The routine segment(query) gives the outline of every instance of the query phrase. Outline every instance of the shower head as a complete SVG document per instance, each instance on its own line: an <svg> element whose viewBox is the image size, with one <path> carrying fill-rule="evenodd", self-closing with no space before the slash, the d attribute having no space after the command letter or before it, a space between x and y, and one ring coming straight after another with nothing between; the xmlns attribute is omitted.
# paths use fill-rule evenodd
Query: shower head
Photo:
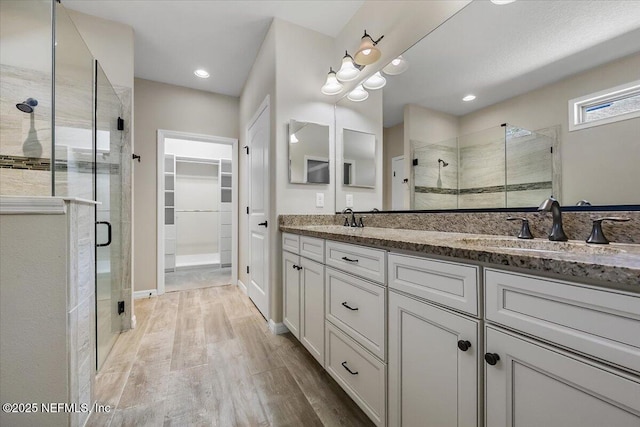
<svg viewBox="0 0 640 427"><path fill-rule="evenodd" d="M34 109L38 104L37 100L33 98L27 98L24 102L16 104L16 107L21 111L25 113L29 114L33 113Z"/></svg>
<svg viewBox="0 0 640 427"><path fill-rule="evenodd" d="M442 167L446 167L450 164L441 159L438 159L438 163L440 164L441 162L442 166Z"/></svg>

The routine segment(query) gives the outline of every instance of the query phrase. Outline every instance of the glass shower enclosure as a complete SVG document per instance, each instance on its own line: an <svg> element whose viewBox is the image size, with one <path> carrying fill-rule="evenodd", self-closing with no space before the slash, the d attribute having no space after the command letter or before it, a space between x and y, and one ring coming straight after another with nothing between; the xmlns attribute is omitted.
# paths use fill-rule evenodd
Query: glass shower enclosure
<svg viewBox="0 0 640 427"><path fill-rule="evenodd" d="M122 327L122 319L118 310L118 301L122 299L123 280L122 231L123 197L122 167L131 161L123 153L123 133L119 128L119 118L123 116L123 105L112 85L84 41L63 5L53 0L1 0L0 9L0 195L25 196L51 196L94 200L98 202L95 210L96 314L96 344L98 368L102 365Z"/></svg>

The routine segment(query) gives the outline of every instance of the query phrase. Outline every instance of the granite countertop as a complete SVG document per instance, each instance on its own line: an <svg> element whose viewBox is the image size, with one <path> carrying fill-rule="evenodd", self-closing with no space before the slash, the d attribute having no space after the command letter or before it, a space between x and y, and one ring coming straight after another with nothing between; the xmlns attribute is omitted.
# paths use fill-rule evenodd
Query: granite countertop
<svg viewBox="0 0 640 427"><path fill-rule="evenodd" d="M508 266L561 276L566 279L636 292L640 292L640 244L589 245L582 241L556 242L540 239L521 241L515 237L447 232L367 227L363 228L352 228L335 225L280 225L281 231L343 242L377 247L392 250L402 250L492 264L496 266ZM533 245L534 249L517 247L521 245Z"/></svg>

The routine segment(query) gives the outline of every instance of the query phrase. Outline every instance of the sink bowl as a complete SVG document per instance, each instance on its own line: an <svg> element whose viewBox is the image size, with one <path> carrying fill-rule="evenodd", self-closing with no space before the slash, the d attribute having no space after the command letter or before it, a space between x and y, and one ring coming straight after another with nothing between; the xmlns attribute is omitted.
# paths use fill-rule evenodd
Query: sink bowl
<svg viewBox="0 0 640 427"><path fill-rule="evenodd" d="M502 238L498 237L477 237L472 238L463 238L458 241L465 245L473 247L507 251L550 253L573 253L588 254L613 255L627 252L623 249L618 247L606 245L594 245L579 241L557 242L546 240L536 239L530 240L510 238L506 237Z"/></svg>

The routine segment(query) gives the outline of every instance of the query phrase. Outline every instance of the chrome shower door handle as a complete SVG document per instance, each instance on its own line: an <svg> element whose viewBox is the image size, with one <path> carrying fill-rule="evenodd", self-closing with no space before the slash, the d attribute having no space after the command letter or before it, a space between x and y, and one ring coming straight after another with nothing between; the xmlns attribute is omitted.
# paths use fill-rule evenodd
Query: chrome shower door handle
<svg viewBox="0 0 640 427"><path fill-rule="evenodd" d="M105 247L110 245L112 241L112 227L110 223L111 222L103 221L98 221L97 223L96 221L96 226L102 224L107 225L107 242L102 244L95 243L97 247Z"/></svg>

